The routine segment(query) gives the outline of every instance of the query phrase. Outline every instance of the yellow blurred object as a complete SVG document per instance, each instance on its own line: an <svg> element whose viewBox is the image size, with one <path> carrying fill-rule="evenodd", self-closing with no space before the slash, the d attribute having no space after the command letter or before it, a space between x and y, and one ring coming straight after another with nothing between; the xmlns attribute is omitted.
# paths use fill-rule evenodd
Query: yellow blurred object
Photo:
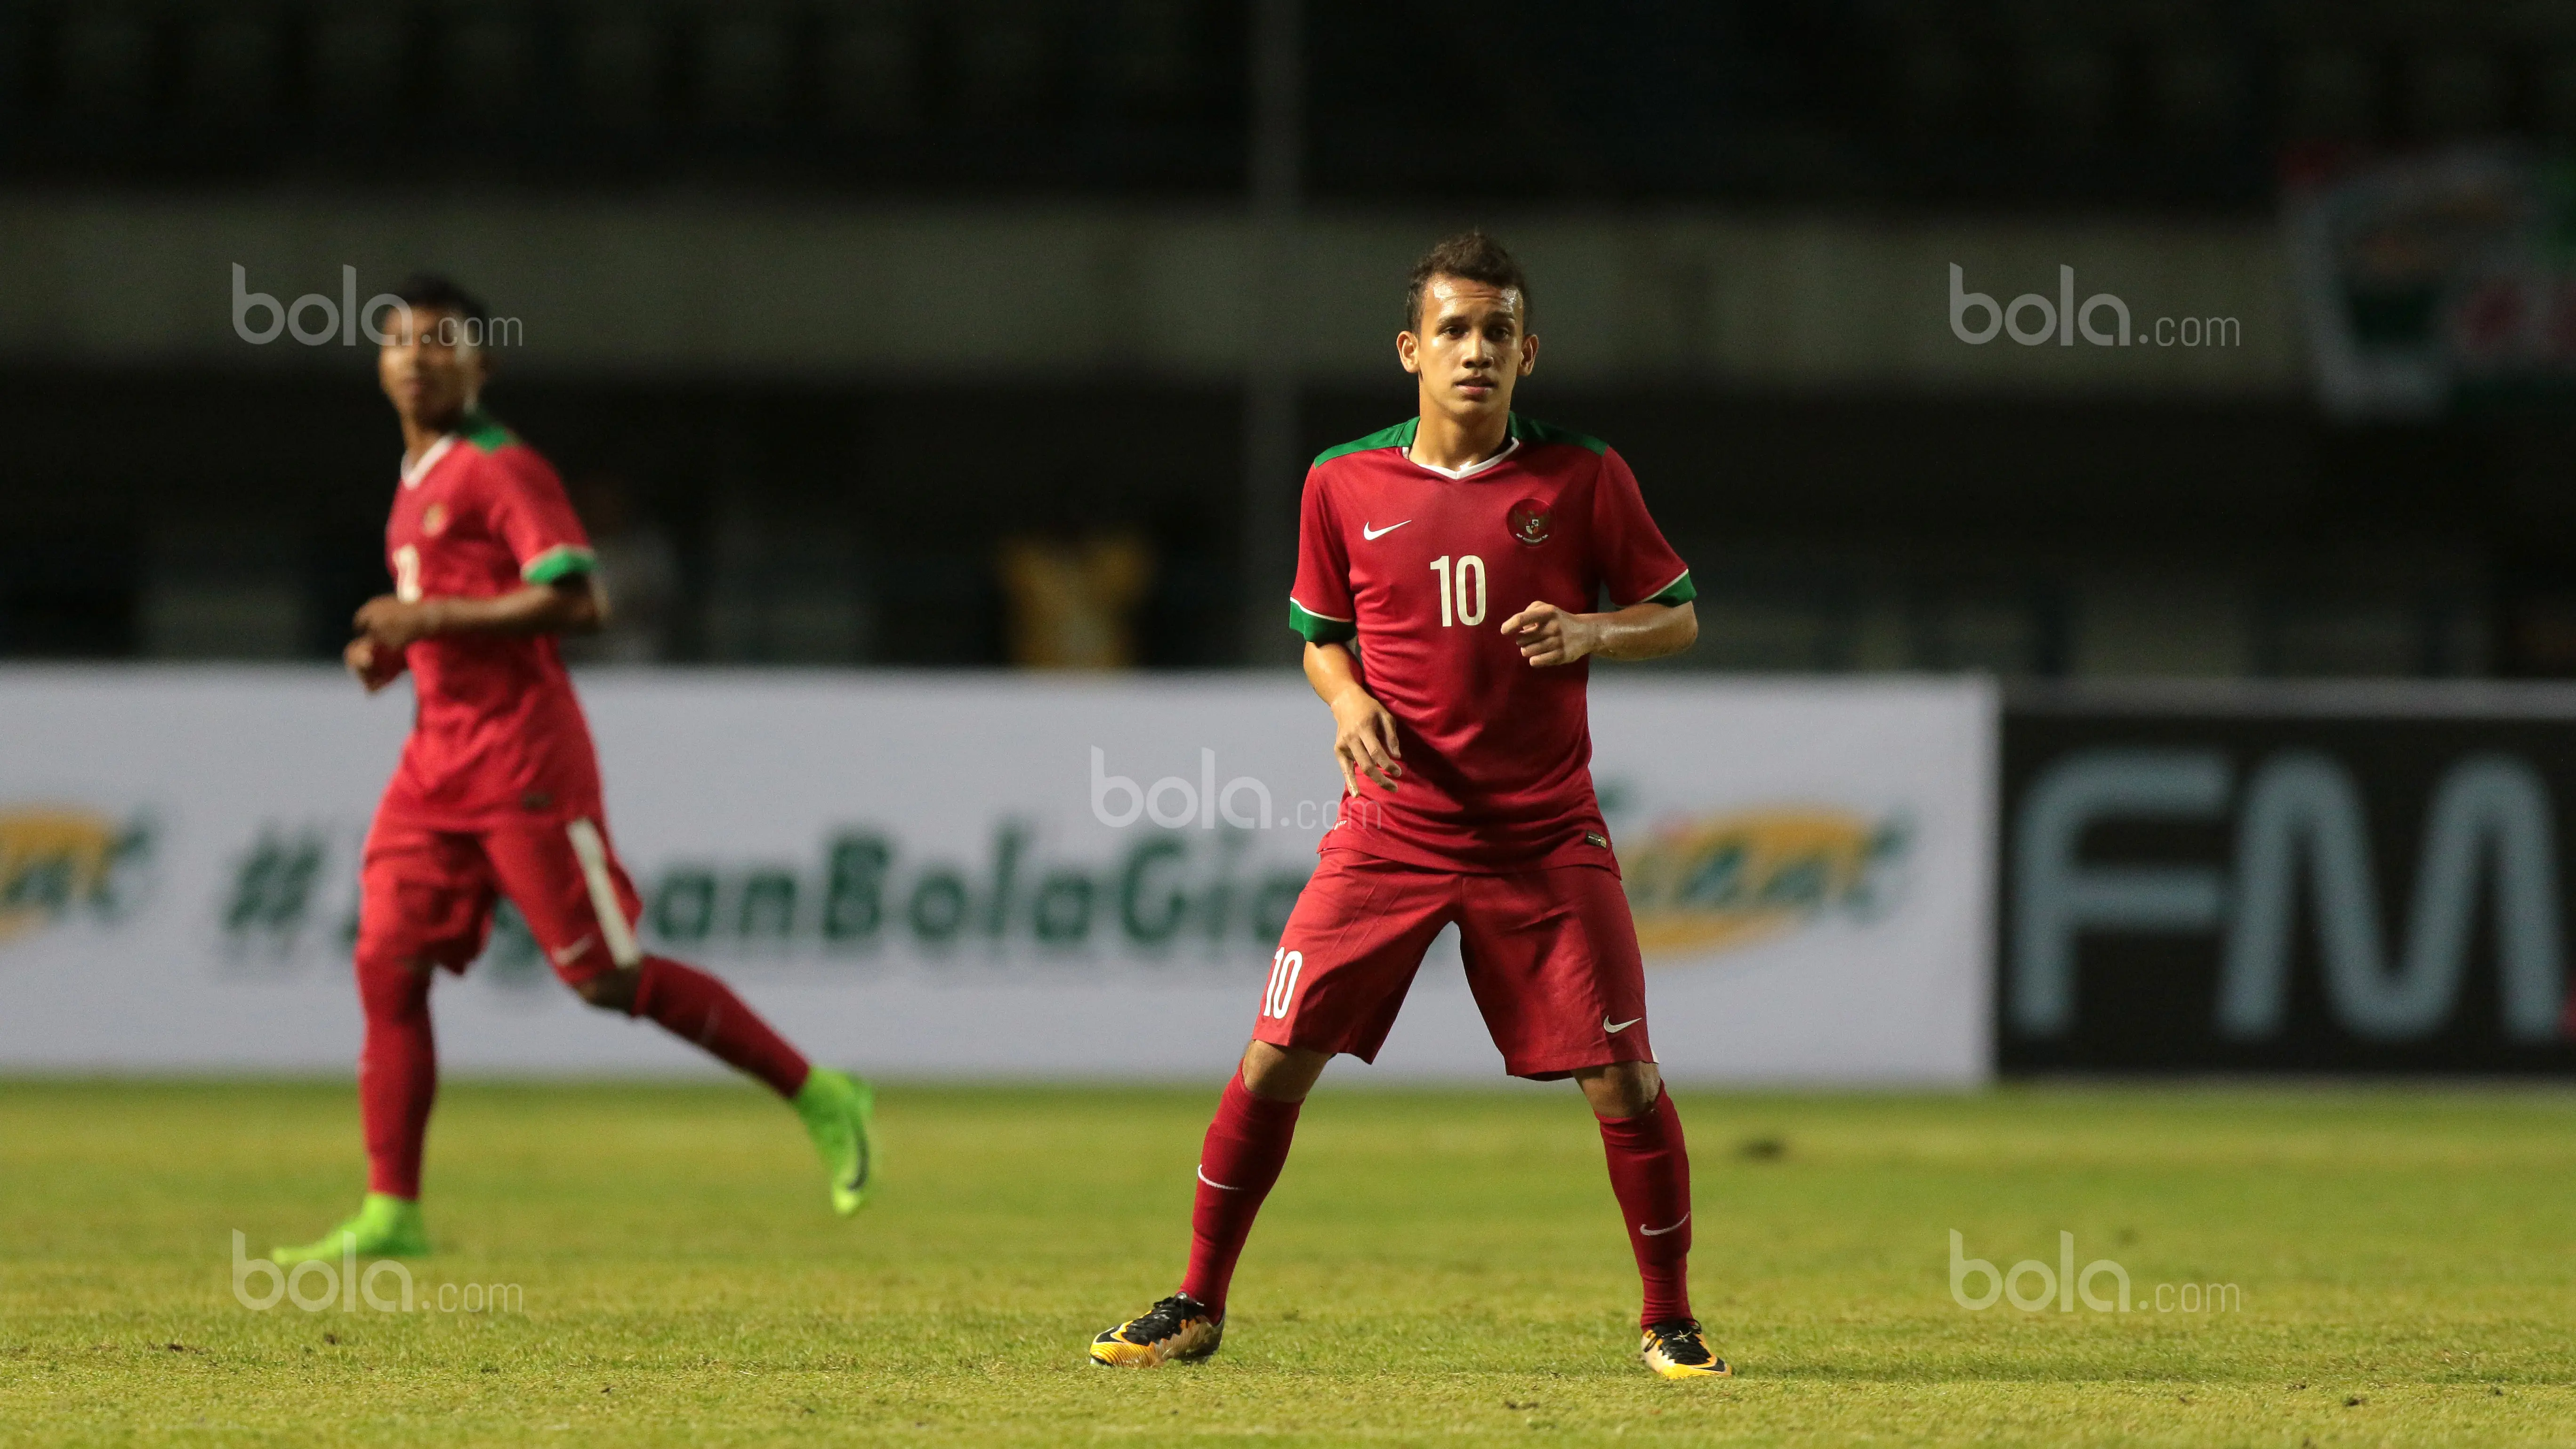
<svg viewBox="0 0 2576 1449"><path fill-rule="evenodd" d="M122 834L116 822L94 813L72 809L36 809L0 814L0 941L42 926L74 902L91 899L103 891L120 849Z"/></svg>
<svg viewBox="0 0 2576 1449"><path fill-rule="evenodd" d="M1133 534L1117 534L1070 542L1029 538L1006 539L1000 547L999 568L1010 606L1010 651L1013 662L1023 667L1057 669L1123 669L1137 663L1132 614L1147 592L1154 571L1151 547Z"/></svg>
<svg viewBox="0 0 2576 1449"><path fill-rule="evenodd" d="M1649 957L1700 954L1752 945L1833 913L1868 918L1888 907L1912 833L1902 820L1874 820L1826 807L1786 807L1715 815L1672 823L1621 853L1622 871L1642 950Z"/></svg>

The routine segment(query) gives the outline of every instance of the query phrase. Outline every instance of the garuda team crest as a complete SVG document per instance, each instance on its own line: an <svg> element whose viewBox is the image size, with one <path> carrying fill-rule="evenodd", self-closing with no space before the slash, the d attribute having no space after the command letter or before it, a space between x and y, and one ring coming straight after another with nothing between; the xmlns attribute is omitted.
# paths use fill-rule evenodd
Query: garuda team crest
<svg viewBox="0 0 2576 1449"><path fill-rule="evenodd" d="M1514 539L1525 545L1537 545L1546 542L1552 536L1552 517L1547 507L1536 499L1524 499L1514 505L1507 516L1508 527Z"/></svg>

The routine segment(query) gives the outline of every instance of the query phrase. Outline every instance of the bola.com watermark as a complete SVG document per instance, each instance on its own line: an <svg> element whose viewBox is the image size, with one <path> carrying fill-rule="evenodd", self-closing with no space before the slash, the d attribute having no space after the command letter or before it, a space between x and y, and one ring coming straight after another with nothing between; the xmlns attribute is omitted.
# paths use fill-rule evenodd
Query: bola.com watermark
<svg viewBox="0 0 2576 1449"><path fill-rule="evenodd" d="M1090 746L1089 801L1094 819L1110 828L1125 828L1146 820L1165 829L1216 829L1219 823L1242 830L1287 829L1305 831L1328 829L1340 822L1346 806L1354 816L1380 808L1372 800L1298 800L1278 805L1266 781L1247 775L1233 776L1220 785L1217 751L1201 747L1196 779L1169 774L1142 785L1132 776L1108 774L1108 757L1104 747Z"/></svg>
<svg viewBox="0 0 2576 1449"><path fill-rule="evenodd" d="M2079 338L2094 346L2182 348L2234 348L2242 345L2242 323L2235 316L2158 316L2135 326L2127 301L2113 293L2094 293L2078 303L2075 268L2062 264L2057 267L2057 292L2054 298L2034 292L2020 294L2001 304L1991 294L1967 290L1964 267L1952 262L1948 266L1948 320L1950 329L1960 341L1980 347L2005 334L2022 346L2058 345L2072 347ZM1980 317L1982 325L1970 326L1971 315Z"/></svg>
<svg viewBox="0 0 2576 1449"><path fill-rule="evenodd" d="M270 1259L247 1257L245 1233L231 1231L231 1289L236 1300L247 1310L266 1313L285 1301L308 1313L330 1312L355 1313L362 1307L380 1313L524 1313L522 1285L498 1283L417 1285L408 1265L393 1259L374 1259L361 1271L353 1244L345 1246L340 1263L307 1259L286 1270Z"/></svg>
<svg viewBox="0 0 2576 1449"><path fill-rule="evenodd" d="M309 292L284 303L271 293L249 291L247 268L235 262L231 266L231 320L236 336L253 346L266 346L286 334L305 346L356 345L362 340L379 347L411 332L409 304L397 294L379 293L359 302L357 268L342 264L338 297ZM477 348L517 346L524 340L524 324L516 317L463 317L441 313L427 334L440 346ZM390 311L394 324L388 329L377 325ZM254 316L264 319L255 327Z"/></svg>
<svg viewBox="0 0 2576 1449"><path fill-rule="evenodd" d="M1982 1311L2003 1300L2026 1312L2074 1312L2077 1306L2103 1313L2141 1311L2194 1314L2242 1311L2242 1290L2234 1283L2161 1283L2133 1299L2132 1281L2125 1266L2109 1258L2095 1260L2077 1270L2074 1233L2061 1230L2057 1265L2026 1258L2002 1270L1989 1260L1967 1257L1963 1232L1949 1230L1949 1287L1952 1298L1963 1310ZM1982 1279L1984 1291L1971 1295L1967 1286L1972 1279Z"/></svg>

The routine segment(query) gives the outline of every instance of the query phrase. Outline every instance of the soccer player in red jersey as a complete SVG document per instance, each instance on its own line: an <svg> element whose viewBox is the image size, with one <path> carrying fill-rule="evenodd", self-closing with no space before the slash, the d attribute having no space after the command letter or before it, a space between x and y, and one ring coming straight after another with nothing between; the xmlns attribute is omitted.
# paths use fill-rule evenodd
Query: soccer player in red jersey
<svg viewBox="0 0 2576 1449"><path fill-rule="evenodd" d="M1637 939L1588 771L1587 660L1656 658L1686 649L1697 637L1690 573L1653 524L1628 465L1599 440L1516 416L1512 393L1539 356L1522 269L1494 240L1472 232L1439 244L1414 267L1397 355L1418 381L1418 417L1319 455L1306 480L1290 623L1306 638L1305 674L1332 712L1346 796L1282 936L1249 1045L1202 1145L1188 1269L1180 1291L1093 1341L1094 1362L1125 1367L1207 1357L1221 1343L1230 1277L1255 1215L1283 1166L1302 1102L1334 1053L1374 1060L1431 939L1447 924L1458 926L1469 985L1511 1075L1576 1079L1596 1116L1643 1284L1642 1359L1668 1379L1727 1375L1688 1308L1686 1277L1691 1211L1684 1134L1653 1060Z"/></svg>
<svg viewBox="0 0 2576 1449"><path fill-rule="evenodd" d="M598 628L606 609L583 528L550 464L479 408L489 312L453 282L424 276L403 287L379 356L380 381L400 420L406 449L386 538L394 591L363 606L344 660L371 694L410 672L416 701L415 725L365 844L355 970L366 1026L358 1076L371 1185L358 1213L316 1243L274 1252L276 1262L427 1251L419 1203L422 1148L437 1082L429 999L436 969L461 973L482 951L498 898L514 902L560 978L591 1005L654 1022L764 1083L795 1106L830 1173L833 1206L846 1215L866 1201L873 1173L872 1092L864 1082L808 1062L718 979L687 965L641 951L633 930L641 904L609 841L593 744L553 636Z"/></svg>

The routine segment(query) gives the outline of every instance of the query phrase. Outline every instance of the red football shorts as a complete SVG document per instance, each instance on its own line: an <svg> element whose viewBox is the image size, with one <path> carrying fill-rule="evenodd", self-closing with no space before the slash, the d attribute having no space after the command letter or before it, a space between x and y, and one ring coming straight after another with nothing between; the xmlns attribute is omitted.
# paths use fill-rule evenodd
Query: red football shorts
<svg viewBox="0 0 2576 1449"><path fill-rule="evenodd" d="M1574 865L1502 875L1426 870L1343 848L1326 852L1288 919L1253 1036L1272 1045L1374 1058L1390 1030L1430 941L1450 922L1459 925L1467 981L1510 1075L1541 1079L1562 1078L1579 1069L1653 1059L1645 1017L1643 972L1634 926L1618 876L1602 866Z"/></svg>
<svg viewBox="0 0 2576 1449"><path fill-rule="evenodd" d="M364 847L358 953L406 962L422 959L460 974L483 951L496 902L504 895L517 906L559 978L573 986L641 961L633 930L641 901L610 847L604 829L586 818L563 823L536 820L469 832L434 830L379 816Z"/></svg>

